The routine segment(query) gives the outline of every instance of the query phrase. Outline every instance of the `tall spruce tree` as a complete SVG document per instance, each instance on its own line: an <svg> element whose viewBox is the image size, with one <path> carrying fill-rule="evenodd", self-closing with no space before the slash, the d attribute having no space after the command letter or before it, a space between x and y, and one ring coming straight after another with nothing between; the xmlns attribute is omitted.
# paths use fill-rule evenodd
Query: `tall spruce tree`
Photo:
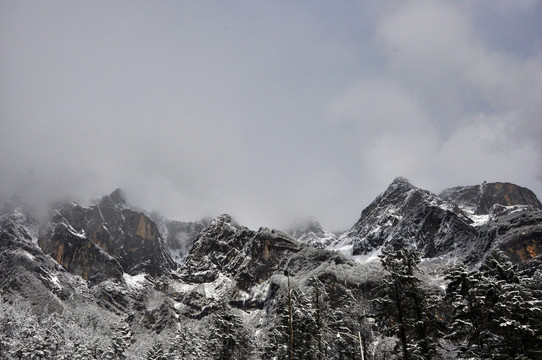
<svg viewBox="0 0 542 360"><path fill-rule="evenodd" d="M412 249L406 248L396 250L390 246L384 248L380 257L383 268L388 272L384 277L384 282L375 301L380 321L390 333L394 334L398 337L403 360L416 359L432 359L435 355L435 342L431 333L430 317L427 309L426 296L417 273L419 270L418 266L421 260L418 252Z"/></svg>
<svg viewBox="0 0 542 360"><path fill-rule="evenodd" d="M252 346L249 335L244 326L242 319L227 305L223 304L221 308L215 315L213 322L213 326L211 340L214 349L213 358L218 360L235 359L241 360L249 358L252 350Z"/></svg>
<svg viewBox="0 0 542 360"><path fill-rule="evenodd" d="M148 351L146 356L146 360L166 360L162 344L158 343L155 343Z"/></svg>
<svg viewBox="0 0 542 360"><path fill-rule="evenodd" d="M319 360L323 359L325 355L327 346L326 336L326 329L327 325L324 320L324 316L326 312L326 304L325 299L327 295L325 285L316 277L311 278L309 283L312 289L313 299L313 305L315 312L316 336L317 351L316 358Z"/></svg>
<svg viewBox="0 0 542 360"><path fill-rule="evenodd" d="M463 356L472 357L477 356L483 346L481 334L484 329L485 293L480 285L484 280L479 271L469 271L464 264L459 264L454 267L446 277L449 282L447 286L445 298L451 306L452 310L452 319L451 330L447 337L454 341L458 345L459 351Z"/></svg>

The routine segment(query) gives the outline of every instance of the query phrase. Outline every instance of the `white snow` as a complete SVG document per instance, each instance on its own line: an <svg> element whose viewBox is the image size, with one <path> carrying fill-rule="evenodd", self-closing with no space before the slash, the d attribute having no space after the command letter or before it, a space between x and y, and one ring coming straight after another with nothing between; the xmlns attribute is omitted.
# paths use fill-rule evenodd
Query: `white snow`
<svg viewBox="0 0 542 360"><path fill-rule="evenodd" d="M85 232L83 229L80 233L75 230L71 225L67 224L66 225L66 226L70 233L81 239L85 239L86 237Z"/></svg>
<svg viewBox="0 0 542 360"><path fill-rule="evenodd" d="M213 299L218 300L222 299L226 294L229 291L234 287L233 282L230 278L220 273L218 277L215 281L206 283L196 284L185 283L177 281L172 282L171 284L175 292L181 293L185 293L193 291L196 291L204 296L209 299Z"/></svg>
<svg viewBox="0 0 542 360"><path fill-rule="evenodd" d="M61 289L62 288L60 284L60 282L57 275L51 274L49 274L49 278L52 284L54 284L57 288Z"/></svg>
<svg viewBox="0 0 542 360"><path fill-rule="evenodd" d="M379 255L383 254L382 253L380 248L371 253L363 255L359 255L351 256L349 257L358 263L368 263L379 260Z"/></svg>
<svg viewBox="0 0 542 360"><path fill-rule="evenodd" d="M191 284L179 282L176 281L171 283L175 292L180 293L186 293L191 291L198 285L196 284Z"/></svg>
<svg viewBox="0 0 542 360"><path fill-rule="evenodd" d="M330 247L329 246L329 250L337 251L338 252L348 257L350 257L352 256L353 248L353 244L346 244L343 242Z"/></svg>
<svg viewBox="0 0 542 360"><path fill-rule="evenodd" d="M34 256L27 251L22 249L18 249L14 251L14 254L18 254L26 257L31 260L34 260L35 258Z"/></svg>
<svg viewBox="0 0 542 360"><path fill-rule="evenodd" d="M473 220L473 224L472 224L474 227L478 227L483 225L487 223L489 221L490 217L490 215L479 215L469 214L469 217Z"/></svg>
<svg viewBox="0 0 542 360"><path fill-rule="evenodd" d="M375 225L373 229L372 228L368 234L369 235L371 235L376 233L381 230L381 226L379 225ZM385 226L388 226L388 224L385 224ZM390 224L391 226L391 221Z"/></svg>
<svg viewBox="0 0 542 360"><path fill-rule="evenodd" d="M217 299L215 300L222 299L226 292L232 288L232 280L227 277L221 273L220 273L218 278L214 282L201 284L203 285L203 294L208 298Z"/></svg>
<svg viewBox="0 0 542 360"><path fill-rule="evenodd" d="M123 277L127 285L130 289L134 289L137 290L142 289L147 281L146 278L147 275L144 273L140 273L136 275L132 276L124 272Z"/></svg>
<svg viewBox="0 0 542 360"><path fill-rule="evenodd" d="M366 262L370 262L375 260L379 260L379 256L382 254L381 249L380 247L378 250L370 254L368 254L369 256L365 259L362 261Z"/></svg>

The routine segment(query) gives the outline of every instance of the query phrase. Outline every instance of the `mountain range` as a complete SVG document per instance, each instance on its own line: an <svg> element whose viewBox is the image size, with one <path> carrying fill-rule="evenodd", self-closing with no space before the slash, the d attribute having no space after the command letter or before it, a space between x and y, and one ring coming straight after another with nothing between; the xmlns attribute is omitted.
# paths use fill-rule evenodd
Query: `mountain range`
<svg viewBox="0 0 542 360"><path fill-rule="evenodd" d="M459 262L476 270L488 255L497 249L505 254L516 267L533 275L542 268L542 205L533 192L521 186L499 182L450 188L436 194L412 185L407 179L398 177L361 212L359 220L343 233L327 232L314 217L283 230L264 228L253 230L243 226L227 214L192 222L175 221L130 205L120 189L89 205L65 203L52 209L46 221L38 221L31 211L14 202L6 203L0 215L0 263L1 319L0 358L37 358L226 359L312 358L307 355L313 349L321 358L338 359L359 358L358 343L348 337L335 337L339 333L364 334L363 345L367 358L376 359L393 352L395 339L369 313L386 274L379 260L388 249L413 249L421 255L420 276L428 294L444 297L449 270ZM324 318L326 333L313 330L323 328ZM287 347L296 343L296 353Z"/></svg>

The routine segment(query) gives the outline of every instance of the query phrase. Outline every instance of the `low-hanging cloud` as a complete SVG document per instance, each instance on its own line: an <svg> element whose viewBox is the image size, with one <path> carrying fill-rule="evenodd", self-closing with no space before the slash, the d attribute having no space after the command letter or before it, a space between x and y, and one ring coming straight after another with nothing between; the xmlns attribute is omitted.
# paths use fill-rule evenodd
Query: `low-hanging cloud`
<svg viewBox="0 0 542 360"><path fill-rule="evenodd" d="M152 3L135 1L128 4L106 2L78 3L59 1L44 3L0 2L0 192L4 197L14 193L39 207L62 198L90 199L122 187L135 205L158 210L168 217L185 220L228 212L248 226L285 226L296 217L314 215L332 230L346 228L356 221L360 211L398 175L406 176L416 185L439 191L445 187L489 181L512 181L542 193L542 121L542 44L540 25L518 26L514 35L522 38L521 47L495 35L499 29L498 20L511 16L524 24L536 24L542 5L534 1L464 3L424 0L326 4L262 3ZM488 12L496 21L486 21Z"/></svg>
<svg viewBox="0 0 542 360"><path fill-rule="evenodd" d="M397 170L417 183L438 191L443 186L480 182L481 178L496 181L505 179L538 189L539 183L541 145L539 141L542 125L538 119L542 111L540 106L542 58L540 54L524 57L491 49L474 30L468 8L452 2L415 1L399 3L382 14L376 29L376 37L386 56L386 60L376 81L363 76L331 104L330 117L336 121L352 121L357 132L353 137L361 144L357 148L364 165L377 175L388 178Z"/></svg>

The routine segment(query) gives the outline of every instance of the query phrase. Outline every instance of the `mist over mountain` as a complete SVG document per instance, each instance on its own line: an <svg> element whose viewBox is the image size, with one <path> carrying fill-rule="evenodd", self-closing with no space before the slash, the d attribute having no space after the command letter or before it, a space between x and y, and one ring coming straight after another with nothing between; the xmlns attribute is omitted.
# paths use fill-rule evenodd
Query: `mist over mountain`
<svg viewBox="0 0 542 360"><path fill-rule="evenodd" d="M46 2L0 1L0 359L341 359L541 359L542 330L542 207L537 195L542 194L542 2L529 0L406 0L319 2L154 2L135 0L128 2L50 0Z"/></svg>
<svg viewBox="0 0 542 360"><path fill-rule="evenodd" d="M86 204L120 186L134 204L146 209L159 209L166 218L195 221L229 212L249 227L269 226L286 229L291 219L314 215L329 231L344 231L359 218L359 205L368 203L399 174L435 193L455 185L509 180L542 194L540 101L542 61L540 42L542 5L536 1L439 1L375 2L305 5L285 3L249 4L160 4L137 1L133 6L104 2L80 4L57 0L52 3L1 3L0 66L4 75L0 87L0 197L14 195L43 210L52 202L75 199Z"/></svg>

